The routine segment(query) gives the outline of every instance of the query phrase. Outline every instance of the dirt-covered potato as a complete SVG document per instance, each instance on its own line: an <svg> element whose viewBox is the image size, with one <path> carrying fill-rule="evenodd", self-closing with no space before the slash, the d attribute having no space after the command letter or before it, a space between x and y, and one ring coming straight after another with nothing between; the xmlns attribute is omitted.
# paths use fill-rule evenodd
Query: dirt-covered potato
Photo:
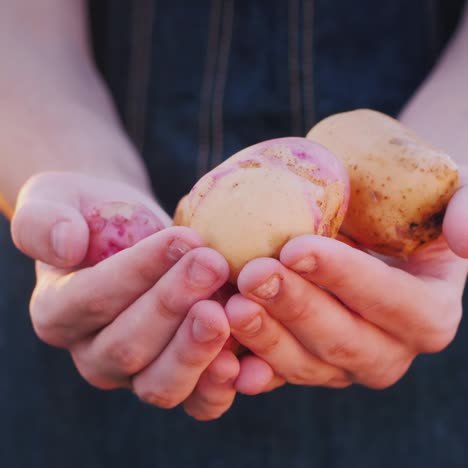
<svg viewBox="0 0 468 468"><path fill-rule="evenodd" d="M321 146L306 139L292 137L266 141L244 149L227 160L200 179L188 195L181 200L175 213L174 224L191 227L199 233L208 245L221 253L227 260L231 269L230 281L235 281L242 267L249 261L258 257L277 257L283 245L290 239L299 235L310 233L334 237L338 232L346 210L349 193L349 182L345 169L330 152Z"/></svg>
<svg viewBox="0 0 468 468"><path fill-rule="evenodd" d="M441 235L443 217L447 204L459 185L457 167L447 154L430 145L396 120L379 112L363 109L334 115L323 120L311 129L307 138L326 147L344 163L350 177L351 191L348 210L341 228L342 232L370 250L386 255L406 257L420 246Z"/></svg>

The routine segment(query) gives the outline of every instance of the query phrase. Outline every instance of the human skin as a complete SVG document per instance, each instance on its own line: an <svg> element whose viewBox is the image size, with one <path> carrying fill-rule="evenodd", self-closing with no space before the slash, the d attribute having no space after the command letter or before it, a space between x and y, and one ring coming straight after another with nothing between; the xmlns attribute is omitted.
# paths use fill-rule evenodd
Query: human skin
<svg viewBox="0 0 468 468"><path fill-rule="evenodd" d="M447 211L444 226L444 239L407 263L393 266L338 241L310 236L295 239L285 246L279 260L259 259L246 266L237 281L241 293L231 297L224 308L209 299L227 278L227 265L217 252L203 248L195 232L167 229L94 267L71 273L69 268L83 260L87 239L78 201L86 196L96 201L113 199L143 202L167 223L171 222L154 200L143 167L121 129L109 99L88 58L83 32L84 4L46 0L38 8L25 0L1 0L0 35L0 100L0 140L5 164L0 176L5 213L13 217L12 235L19 248L37 261L37 282L30 311L36 332L45 342L68 349L85 380L101 388L128 387L149 403L168 408L182 402L187 412L200 420L217 418L231 406L235 390L253 395L286 383L343 387L355 382L380 389L400 379L418 352L439 351L452 340L461 317L460 298L468 266L452 252L468 257L466 206L468 194L465 186L456 194ZM434 74L402 115L402 120L454 156L462 165L467 141L461 117L467 110L459 96L468 78L467 62L460 49L468 34L464 31ZM230 331L226 316L237 339L255 352L238 362L234 355L220 350ZM214 341L198 342L189 326L195 316L210 325L207 333ZM189 277L193 260L204 260L204 287L191 285ZM68 221L66 242L51 243L52 228L58 220ZM165 297L189 295L188 302L161 307ZM174 258L167 247L176 237L189 247L177 247ZM294 267L300 252L307 253L307 262ZM315 285L319 279L340 301ZM432 117L427 117L426 106L436 106ZM115 271L128 272L120 283ZM394 305L394 289L403 291ZM450 113L440 111L451 101ZM164 328L152 329L163 320ZM176 332L173 341L166 338ZM359 286L365 278L366 288Z"/></svg>
<svg viewBox="0 0 468 468"><path fill-rule="evenodd" d="M382 259L335 240L313 236L304 236L291 240L282 250L279 261L263 258L252 261L241 272L238 280L239 294L232 297L226 306L232 333L239 342L253 351L254 355L243 358L236 388L240 392L254 394L270 390L287 382L295 384L343 387L356 383L379 389L392 385L402 377L418 354L438 352L448 346L454 337L462 314L461 300L467 273L468 241L468 181L467 174L468 152L468 135L466 131L468 67L468 14L466 10L460 27L434 70L401 112L400 121L431 143L450 154L460 166L461 186L449 203L443 222L443 236L408 257L408 261Z"/></svg>
<svg viewBox="0 0 468 468"><path fill-rule="evenodd" d="M12 218L12 236L19 249L36 260L37 281L30 307L32 322L37 335L45 342L69 350L79 372L91 384L103 389L126 387L148 403L167 409L189 400L194 415L201 420L219 416L234 398L233 379L237 376L239 365L235 355L221 349L229 335L229 326L222 306L209 298L227 280L228 266L217 252L205 248L195 232L182 228L167 228L91 268L75 270L85 257L89 234L84 217L85 207L110 201L120 201L143 204L167 227L172 219L157 205L141 161L122 129L108 94L90 60L85 27L85 2L0 0L0 62L3 68L0 77L0 145L2 153L2 168L0 172L1 206L7 217Z"/></svg>

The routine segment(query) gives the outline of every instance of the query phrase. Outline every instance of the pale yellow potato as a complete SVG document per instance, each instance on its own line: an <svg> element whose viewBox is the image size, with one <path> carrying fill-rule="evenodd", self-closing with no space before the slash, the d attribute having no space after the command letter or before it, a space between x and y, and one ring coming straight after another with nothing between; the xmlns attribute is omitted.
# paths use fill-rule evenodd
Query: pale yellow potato
<svg viewBox="0 0 468 468"><path fill-rule="evenodd" d="M351 190L348 210L341 229L343 233L370 250L383 254L405 258L419 247L441 235L443 216L448 202L459 185L457 166L447 154L432 146L396 120L384 114L372 110L362 109L355 111L337 114L323 120L311 129L307 138L326 147L344 163L350 178Z"/></svg>
<svg viewBox="0 0 468 468"><path fill-rule="evenodd" d="M217 250L228 260L231 273L230 280L234 283L243 266L250 260L260 257L277 257L282 247L289 239L304 234L319 234L333 237L337 234L345 213L349 192L348 177L343 167L330 152L322 147L303 138L283 138L260 143L245 149L230 158L202 178L179 204L174 217L174 224L191 227L200 234L208 246Z"/></svg>

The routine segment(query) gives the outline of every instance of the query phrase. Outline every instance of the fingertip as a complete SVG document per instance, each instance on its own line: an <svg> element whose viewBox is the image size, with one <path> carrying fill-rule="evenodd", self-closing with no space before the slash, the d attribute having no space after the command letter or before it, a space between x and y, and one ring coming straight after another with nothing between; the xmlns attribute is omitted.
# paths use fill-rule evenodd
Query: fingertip
<svg viewBox="0 0 468 468"><path fill-rule="evenodd" d="M236 395L236 391L231 385L215 383L210 379L209 375L205 372L201 377L194 391L184 402L184 409L188 415L201 422L218 419L229 410L233 403Z"/></svg>
<svg viewBox="0 0 468 468"><path fill-rule="evenodd" d="M193 305L189 314L192 319L192 333L196 341L201 342L207 342L215 339L224 343L228 338L230 333L229 323L223 308L220 304L212 300L202 300Z"/></svg>
<svg viewBox="0 0 468 468"><path fill-rule="evenodd" d="M240 272L237 282L238 289L243 294L248 294L253 289L267 280L274 274L278 272L281 266L278 260L271 258L258 258L249 262Z"/></svg>
<svg viewBox="0 0 468 468"><path fill-rule="evenodd" d="M358 245L349 240L337 239L314 235L304 235L293 239L286 244L280 253L280 262L286 267L303 276L325 271L336 269L341 269L351 262L366 265L370 262L376 263L377 259L363 251Z"/></svg>
<svg viewBox="0 0 468 468"><path fill-rule="evenodd" d="M468 202L468 186L465 186L456 192L449 204L446 211L443 222L443 233L450 248L455 254L463 258L468 258L468 213L466 209Z"/></svg>
<svg viewBox="0 0 468 468"><path fill-rule="evenodd" d="M222 350L209 366L207 369L207 373L211 381L216 384L225 384L234 381L238 376L240 369L240 364L238 359L232 351L226 350Z"/></svg>
<svg viewBox="0 0 468 468"><path fill-rule="evenodd" d="M199 234L194 230L190 228L183 226L173 226L167 227L164 231L172 238L179 238L190 244L193 248L197 247L201 247L205 244L203 240Z"/></svg>
<svg viewBox="0 0 468 468"><path fill-rule="evenodd" d="M230 298L224 309L231 329L236 330L241 330L257 315L263 311L263 307L259 304L245 297L240 294L236 294Z"/></svg>
<svg viewBox="0 0 468 468"><path fill-rule="evenodd" d="M303 235L292 239L282 248L279 259L282 264L288 267L293 265L306 256L313 255L316 253L322 253L323 250L328 248L329 241L336 242L335 240L321 236L313 235Z"/></svg>
<svg viewBox="0 0 468 468"><path fill-rule="evenodd" d="M270 385L275 376L274 372L270 365L256 356L249 355L251 356L246 356L241 360L239 376L237 378L234 386L237 391L246 395L256 395L265 391Z"/></svg>
<svg viewBox="0 0 468 468"><path fill-rule="evenodd" d="M192 262L203 265L215 273L219 277L216 279L224 284L227 280L229 276L229 266L226 260L220 253L213 249L206 247L199 247L191 251L191 255L193 255Z"/></svg>

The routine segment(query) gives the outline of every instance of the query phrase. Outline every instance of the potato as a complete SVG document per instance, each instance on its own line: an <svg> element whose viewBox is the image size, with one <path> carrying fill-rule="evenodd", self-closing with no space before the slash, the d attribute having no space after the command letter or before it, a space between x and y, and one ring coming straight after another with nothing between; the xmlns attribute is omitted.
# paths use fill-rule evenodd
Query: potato
<svg viewBox="0 0 468 468"><path fill-rule="evenodd" d="M89 230L89 237L88 250L85 258L81 266L92 266L122 250L132 246L142 239L163 229L164 225L152 212L142 205L132 203L113 201L108 201L97 205L84 214Z"/></svg>
<svg viewBox="0 0 468 468"><path fill-rule="evenodd" d="M419 247L441 235L443 217L448 202L459 185L457 167L447 154L435 148L394 119L376 111L363 109L335 115L324 119L311 129L307 138L324 146L334 153L344 164L350 177L351 189L349 207L342 226L342 232L366 248L381 254L405 258Z"/></svg>
<svg viewBox="0 0 468 468"><path fill-rule="evenodd" d="M330 152L321 146L306 139L291 137L262 142L244 149L227 160L200 179L188 195L180 201L175 213L174 224L191 227L201 235L207 245L219 251L228 261L231 273L230 281L235 282L240 271L247 262L258 257L278 257L280 250L287 241L295 236L310 233L333 237L337 234L346 211L349 194L349 182L345 169Z"/></svg>

